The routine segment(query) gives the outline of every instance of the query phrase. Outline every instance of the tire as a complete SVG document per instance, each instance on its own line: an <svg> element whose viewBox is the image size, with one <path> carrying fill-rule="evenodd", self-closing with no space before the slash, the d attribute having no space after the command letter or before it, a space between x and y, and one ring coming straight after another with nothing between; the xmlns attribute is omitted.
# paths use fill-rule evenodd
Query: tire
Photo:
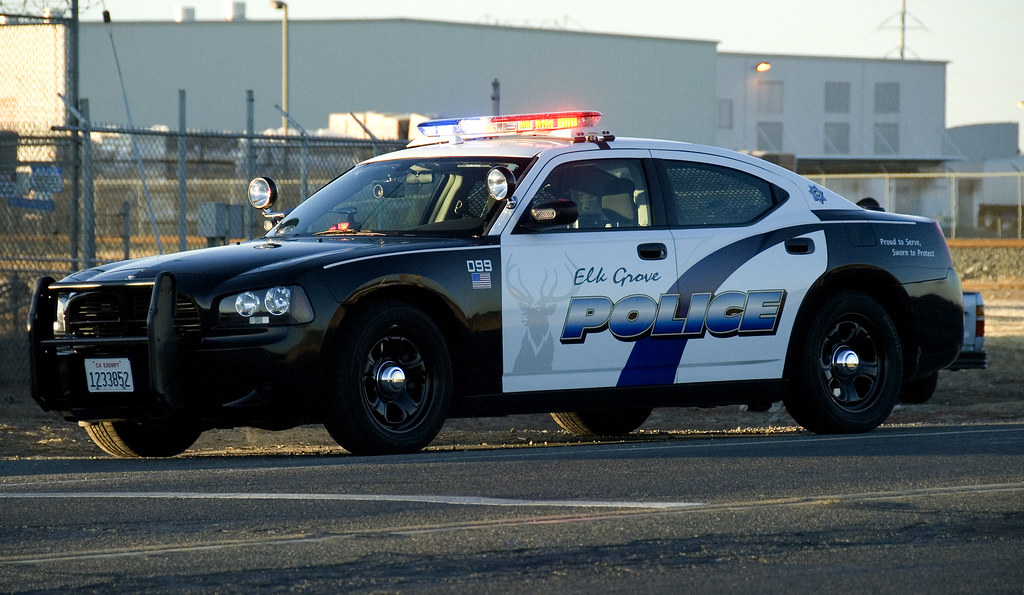
<svg viewBox="0 0 1024 595"><path fill-rule="evenodd" d="M118 458L172 457L186 451L200 436L201 430L196 427L186 424L158 423L142 423L126 421L110 421L84 424L84 428L89 436L97 446L107 453Z"/></svg>
<svg viewBox="0 0 1024 595"><path fill-rule="evenodd" d="M928 401L932 397L937 386L938 376L938 370L924 377L904 382L899 397L899 402L910 404L922 404Z"/></svg>
<svg viewBox="0 0 1024 595"><path fill-rule="evenodd" d="M613 411L595 411L563 412L551 413L552 417L559 426L574 435L586 437L611 437L627 435L641 426L647 419L652 412L651 408L634 409Z"/></svg>
<svg viewBox="0 0 1024 595"><path fill-rule="evenodd" d="M902 349L897 330L890 316L876 301L862 293L840 293L816 307L792 355L791 365L793 389L784 400L785 406L794 419L805 428L816 433L853 433L869 431L879 426L891 413L900 392L903 368Z"/></svg>
<svg viewBox="0 0 1024 595"><path fill-rule="evenodd" d="M447 416L451 399L452 367L445 341L437 326L420 310L401 302L381 302L354 313L352 323L345 325L335 360L336 378L324 425L334 440L349 452L359 455L378 455L416 452L428 445L440 430Z"/></svg>

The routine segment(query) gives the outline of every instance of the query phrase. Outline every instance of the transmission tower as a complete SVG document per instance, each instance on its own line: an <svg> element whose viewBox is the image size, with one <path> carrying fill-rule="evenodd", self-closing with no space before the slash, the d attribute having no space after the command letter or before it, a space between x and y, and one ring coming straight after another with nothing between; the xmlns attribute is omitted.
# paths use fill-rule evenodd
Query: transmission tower
<svg viewBox="0 0 1024 595"><path fill-rule="evenodd" d="M906 33L908 26L913 29L920 29L927 30L923 22L918 19L906 9L906 0L900 0L900 11L891 16L879 26L888 29L897 28L899 32L899 44L896 49L900 60L905 60L907 51L916 54L906 45ZM886 55L887 56L893 52L891 49ZM896 21L896 25L891 25L892 21Z"/></svg>

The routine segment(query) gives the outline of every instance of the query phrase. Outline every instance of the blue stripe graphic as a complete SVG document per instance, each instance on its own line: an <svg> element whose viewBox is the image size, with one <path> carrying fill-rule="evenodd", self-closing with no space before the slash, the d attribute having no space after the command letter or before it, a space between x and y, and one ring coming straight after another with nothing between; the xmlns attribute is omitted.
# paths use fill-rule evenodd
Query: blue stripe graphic
<svg viewBox="0 0 1024 595"><path fill-rule="evenodd" d="M683 273L665 293L680 295L678 311L687 313L691 294L695 292L715 292L725 280L744 264L762 252L788 239L823 229L821 225L811 224L776 230L743 239L723 247L705 257ZM636 342L618 379L617 387L672 384L688 340L684 338L660 339L648 337Z"/></svg>

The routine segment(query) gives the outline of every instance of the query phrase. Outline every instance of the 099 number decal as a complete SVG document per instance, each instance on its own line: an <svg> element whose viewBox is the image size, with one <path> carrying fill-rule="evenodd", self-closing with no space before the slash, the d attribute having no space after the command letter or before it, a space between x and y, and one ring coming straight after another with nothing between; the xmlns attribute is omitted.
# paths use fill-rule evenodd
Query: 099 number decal
<svg viewBox="0 0 1024 595"><path fill-rule="evenodd" d="M477 273L492 272L492 264L490 259L478 259L476 260L467 260L466 263L468 272L473 273Z"/></svg>

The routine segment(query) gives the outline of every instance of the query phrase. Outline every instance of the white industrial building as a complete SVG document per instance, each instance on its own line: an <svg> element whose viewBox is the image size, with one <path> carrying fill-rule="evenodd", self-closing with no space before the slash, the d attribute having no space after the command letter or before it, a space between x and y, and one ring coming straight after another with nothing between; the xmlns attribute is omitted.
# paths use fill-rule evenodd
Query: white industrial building
<svg viewBox="0 0 1024 595"><path fill-rule="evenodd" d="M604 112L603 124L619 136L648 136L718 145L761 154L807 172L926 171L964 156L945 133L945 61L718 53L717 42L402 19L294 21L289 22L289 113L306 130L326 129L333 117L335 133L360 134L360 128L340 125L349 112L446 116L491 114L496 107L506 113L585 108ZM196 21L182 20L80 24L80 96L88 99L93 122L127 124L126 95L135 126L178 125L180 89L187 93L187 125L190 129L243 130L247 125L246 91L254 92L255 127L258 131L281 127L282 81L282 22L250 21L236 12L234 20ZM19 88L21 75L0 73L0 121L8 131L26 127L23 113L48 113L61 107L53 95ZM0 27L0 36L29 34L17 27ZM26 110L24 103L45 104L46 110ZM406 128L385 126L384 138ZM492 81L500 81L499 97L494 101Z"/></svg>
<svg viewBox="0 0 1024 595"><path fill-rule="evenodd" d="M657 136L715 142L715 42L607 35L397 19L375 20L291 21L289 25L289 112L307 130L327 126L329 114L366 111L447 115L476 115L492 113L492 80L500 80L500 106L505 113L587 107L603 111L606 125L635 136ZM281 116L272 106L281 103L281 23L272 21L132 22L110 24L136 123L176 123L178 89L187 90L189 127L243 129L246 123L245 90L255 91L257 129L280 126ZM81 27L82 97L88 97L94 120L124 122L125 113L106 24L84 22Z"/></svg>
<svg viewBox="0 0 1024 595"><path fill-rule="evenodd" d="M719 145L734 149L795 157L801 171L911 171L934 167L955 154L945 143L945 62L717 53L716 42L398 19L371 20L291 21L289 25L289 113L306 129L326 128L331 114L355 112L414 113L442 116L491 114L493 80L500 81L500 111L507 113L579 108L603 111L603 124L619 135L656 137ZM279 127L282 80L280 21L220 21L83 23L81 27L82 96L89 99L94 122L125 122L125 111L109 31L113 38L136 125L177 124L179 89L186 89L189 128L242 130L246 124L245 91L254 90L256 129ZM772 68L758 72L761 62Z"/></svg>
<svg viewBox="0 0 1024 595"><path fill-rule="evenodd" d="M801 172L913 171L937 166L952 156L945 138L945 62L721 53L717 59L717 144L730 149L795 155Z"/></svg>

